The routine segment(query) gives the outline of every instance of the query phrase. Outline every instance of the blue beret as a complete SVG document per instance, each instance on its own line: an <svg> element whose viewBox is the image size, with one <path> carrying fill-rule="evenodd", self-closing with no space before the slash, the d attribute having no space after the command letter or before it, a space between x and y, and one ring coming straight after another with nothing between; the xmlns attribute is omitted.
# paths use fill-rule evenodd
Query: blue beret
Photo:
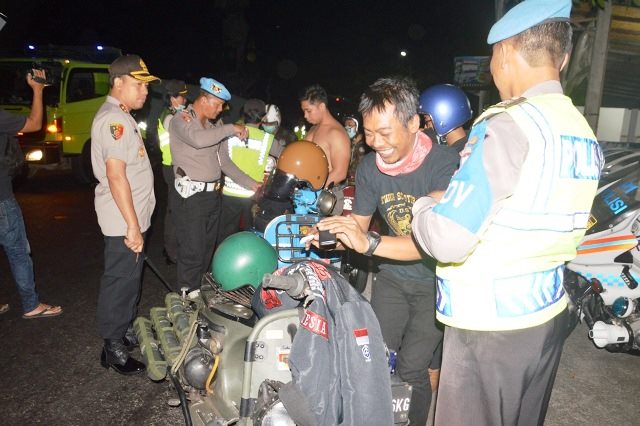
<svg viewBox="0 0 640 426"><path fill-rule="evenodd" d="M231 94L224 85L212 78L202 77L200 80L200 88L204 91L213 95L225 101L229 101L231 98Z"/></svg>
<svg viewBox="0 0 640 426"><path fill-rule="evenodd" d="M559 21L568 21L570 14L572 4L571 0L525 0L511 9L499 20L494 24L489 33L487 40L487 44L493 44L511 37L544 22Z"/></svg>

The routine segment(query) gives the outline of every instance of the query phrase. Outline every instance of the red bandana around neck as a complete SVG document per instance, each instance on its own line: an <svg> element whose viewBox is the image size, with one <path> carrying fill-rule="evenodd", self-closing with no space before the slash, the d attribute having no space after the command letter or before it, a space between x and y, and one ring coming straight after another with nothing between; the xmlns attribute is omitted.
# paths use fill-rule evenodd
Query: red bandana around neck
<svg viewBox="0 0 640 426"><path fill-rule="evenodd" d="M410 173L416 170L422 163L430 151L432 146L432 141L426 134L421 131L419 131L416 136L412 150L405 158L393 164L388 164L383 161L380 156L376 153L376 164L379 171L387 175L393 176Z"/></svg>

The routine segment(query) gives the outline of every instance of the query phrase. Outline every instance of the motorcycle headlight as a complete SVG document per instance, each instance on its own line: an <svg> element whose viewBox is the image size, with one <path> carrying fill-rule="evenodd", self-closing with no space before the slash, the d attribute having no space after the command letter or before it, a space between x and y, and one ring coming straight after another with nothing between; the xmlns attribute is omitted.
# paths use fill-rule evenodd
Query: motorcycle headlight
<svg viewBox="0 0 640 426"><path fill-rule="evenodd" d="M635 308L635 301L626 297L619 297L612 303L611 310L614 315L619 318L625 318L629 316L633 312Z"/></svg>
<svg viewBox="0 0 640 426"><path fill-rule="evenodd" d="M288 414L283 404L279 401L270 408L265 415L262 420L260 424L262 426L295 426L295 424Z"/></svg>

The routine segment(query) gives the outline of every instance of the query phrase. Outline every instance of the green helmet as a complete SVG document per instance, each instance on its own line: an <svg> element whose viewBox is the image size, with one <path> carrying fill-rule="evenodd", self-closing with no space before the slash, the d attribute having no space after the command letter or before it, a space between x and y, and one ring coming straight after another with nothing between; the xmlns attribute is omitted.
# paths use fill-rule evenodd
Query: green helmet
<svg viewBox="0 0 640 426"><path fill-rule="evenodd" d="M261 283L264 274L275 271L278 264L278 257L275 249L264 239L252 232L245 231L234 234L225 239L216 251L211 264L211 272L215 280L224 291L231 291L247 285L257 288Z"/></svg>

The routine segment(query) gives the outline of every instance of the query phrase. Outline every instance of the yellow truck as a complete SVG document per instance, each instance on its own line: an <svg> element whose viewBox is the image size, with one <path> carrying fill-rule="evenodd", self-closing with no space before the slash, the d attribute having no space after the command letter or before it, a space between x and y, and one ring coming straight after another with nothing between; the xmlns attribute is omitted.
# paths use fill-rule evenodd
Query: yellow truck
<svg viewBox="0 0 640 426"><path fill-rule="evenodd" d="M110 63L121 54L120 49L100 46L47 46L43 48L29 46L24 50L15 52L0 52L0 108L16 113L27 115L31 104L31 91L26 83L25 76L34 67L45 68L50 85L44 89L45 114L41 132L18 135L30 172L34 173L40 168L70 168L79 180L89 183L93 178L90 156L91 125L95 114L104 101L109 91L109 79L108 68Z"/></svg>

